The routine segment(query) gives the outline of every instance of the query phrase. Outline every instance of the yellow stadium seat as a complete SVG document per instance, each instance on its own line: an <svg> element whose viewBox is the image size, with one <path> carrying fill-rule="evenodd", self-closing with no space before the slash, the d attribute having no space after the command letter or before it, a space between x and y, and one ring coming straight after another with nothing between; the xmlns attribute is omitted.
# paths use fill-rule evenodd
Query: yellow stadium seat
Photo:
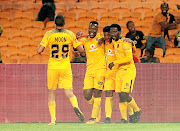
<svg viewBox="0 0 180 131"><path fill-rule="evenodd" d="M66 8L64 7L66 7L64 3L57 3L55 4L56 6L56 12L65 12L66 10Z"/></svg>
<svg viewBox="0 0 180 131"><path fill-rule="evenodd" d="M153 2L147 2L145 3L143 2L139 2L135 4L137 5L134 7L134 12L149 12L154 10L154 6Z"/></svg>
<svg viewBox="0 0 180 131"><path fill-rule="evenodd" d="M122 14L125 12L130 12L132 7L130 6L133 6L129 3L125 2L126 3L117 2L113 2L112 5L112 11L114 12L118 12Z"/></svg>
<svg viewBox="0 0 180 131"><path fill-rule="evenodd" d="M125 20L128 21L140 21L141 17L141 13L139 12L125 12L123 15L122 20L125 21Z"/></svg>
<svg viewBox="0 0 180 131"><path fill-rule="evenodd" d="M128 0L111 0L114 2L118 2L123 3L121 2L126 2ZM101 0L101 2L109 2L109 0Z"/></svg>
<svg viewBox="0 0 180 131"><path fill-rule="evenodd" d="M118 21L119 19L120 14L117 12L105 12L101 14L101 16L100 20L103 21L109 21L114 20Z"/></svg>
<svg viewBox="0 0 180 131"><path fill-rule="evenodd" d="M25 4L33 3L36 1L34 0L16 0L16 3L27 3Z"/></svg>
<svg viewBox="0 0 180 131"><path fill-rule="evenodd" d="M154 18L157 13L158 12L149 11L151 12L145 12L144 17L144 21L148 21L153 22Z"/></svg>
<svg viewBox="0 0 180 131"><path fill-rule="evenodd" d="M42 4L32 3L34 4L26 4L26 10L25 8L26 12L35 12L39 13L40 10L42 6Z"/></svg>
<svg viewBox="0 0 180 131"><path fill-rule="evenodd" d="M40 58L29 58L28 60L28 64L36 64L41 63L40 60Z"/></svg>
<svg viewBox="0 0 180 131"><path fill-rule="evenodd" d="M32 33L31 31L21 30L23 31L19 30L21 31L17 31L12 34L12 40L22 40L20 41L25 40L30 40L32 36L31 32Z"/></svg>
<svg viewBox="0 0 180 131"><path fill-rule="evenodd" d="M17 59L7 58L2 58L3 63L5 63L12 64L17 63Z"/></svg>
<svg viewBox="0 0 180 131"><path fill-rule="evenodd" d="M15 0L0 0L1 3L2 1L2 3L4 2L7 3L5 2L14 3Z"/></svg>
<svg viewBox="0 0 180 131"><path fill-rule="evenodd" d="M6 22L8 23L4 24L3 29L7 31L12 32L12 30L16 32L17 31L21 30L22 28L22 23L20 22Z"/></svg>
<svg viewBox="0 0 180 131"><path fill-rule="evenodd" d="M155 56L159 57L163 57L163 49L159 48L155 48L154 55Z"/></svg>
<svg viewBox="0 0 180 131"><path fill-rule="evenodd" d="M88 4L86 3L79 3L77 4L69 4L68 6L68 10L69 12L73 12L77 13L84 12L88 11Z"/></svg>
<svg viewBox="0 0 180 131"><path fill-rule="evenodd" d="M71 23L68 28L68 30L69 30L75 33L75 34L79 31L80 31L84 32L83 36L87 34L87 29L85 28L88 28L89 23L87 22L80 21L76 21L72 23Z"/></svg>
<svg viewBox="0 0 180 131"><path fill-rule="evenodd" d="M33 13L31 12L16 12L14 15L14 22L23 22L24 23L29 22L33 20Z"/></svg>
<svg viewBox="0 0 180 131"><path fill-rule="evenodd" d="M102 3L92 2L90 5L90 11L93 12L99 13L108 12L110 7L110 4L108 3L100 2Z"/></svg>
<svg viewBox="0 0 180 131"><path fill-rule="evenodd" d="M180 55L180 48L170 48L166 50L166 56L173 55Z"/></svg>
<svg viewBox="0 0 180 131"><path fill-rule="evenodd" d="M24 11L24 4L16 4L12 3L14 4L5 4L4 7L4 12L14 12L12 13L16 12L20 12Z"/></svg>
<svg viewBox="0 0 180 131"><path fill-rule="evenodd" d="M103 32L103 28L107 26L110 26L108 22L109 21L98 21L99 26L98 24L98 30L99 32Z"/></svg>
<svg viewBox="0 0 180 131"><path fill-rule="evenodd" d="M141 58L141 50L138 48L136 48L136 52L134 54L138 59Z"/></svg>
<svg viewBox="0 0 180 131"><path fill-rule="evenodd" d="M12 20L12 13L8 12L0 12L0 21L8 22Z"/></svg>
<svg viewBox="0 0 180 131"><path fill-rule="evenodd" d="M76 17L76 13L66 12L61 12L63 13L59 13L57 14L61 14L65 17L65 21L72 22L70 21L75 21Z"/></svg>
<svg viewBox="0 0 180 131"><path fill-rule="evenodd" d="M37 32L43 29L44 27L44 23L40 21L34 21L30 22L24 23L24 30L30 30L36 32Z"/></svg>
<svg viewBox="0 0 180 131"><path fill-rule="evenodd" d="M54 22L55 21L50 21L48 22L47 22L46 26L46 30L51 30L56 28L56 26Z"/></svg>
<svg viewBox="0 0 180 131"><path fill-rule="evenodd" d="M7 39L10 39L12 35L12 32L6 31L4 31L1 36L0 39L5 39L3 40Z"/></svg>
<svg viewBox="0 0 180 131"><path fill-rule="evenodd" d="M169 56L163 57L160 57L160 63L175 63L175 57L174 59L173 55Z"/></svg>
<svg viewBox="0 0 180 131"><path fill-rule="evenodd" d="M88 21L86 22L95 21L97 20L97 16L98 14L94 12L80 12L78 21Z"/></svg>
<svg viewBox="0 0 180 131"><path fill-rule="evenodd" d="M33 40L37 40L36 41L38 40L41 41L44 36L46 32L46 30L40 30L42 31L35 32L32 37L33 37Z"/></svg>

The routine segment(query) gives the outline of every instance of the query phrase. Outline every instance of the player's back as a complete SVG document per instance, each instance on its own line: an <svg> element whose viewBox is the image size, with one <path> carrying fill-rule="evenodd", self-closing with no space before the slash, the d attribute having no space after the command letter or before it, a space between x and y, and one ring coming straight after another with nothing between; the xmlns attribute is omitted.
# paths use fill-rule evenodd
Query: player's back
<svg viewBox="0 0 180 131"><path fill-rule="evenodd" d="M74 43L78 43L74 40L76 40L74 33L68 30L62 29L54 29L47 32L46 33L41 43L41 45L43 45L45 47L49 46L50 51L50 55L48 67L50 69L71 69L71 67L69 57L69 53L71 46L75 46Z"/></svg>

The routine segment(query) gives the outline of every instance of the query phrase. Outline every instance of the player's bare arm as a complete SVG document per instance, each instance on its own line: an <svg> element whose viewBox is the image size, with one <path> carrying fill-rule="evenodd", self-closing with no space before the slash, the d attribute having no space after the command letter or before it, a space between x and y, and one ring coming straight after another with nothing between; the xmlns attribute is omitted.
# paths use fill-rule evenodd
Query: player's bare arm
<svg viewBox="0 0 180 131"><path fill-rule="evenodd" d="M103 37L98 40L98 44L100 45L104 43L104 38Z"/></svg>
<svg viewBox="0 0 180 131"><path fill-rule="evenodd" d="M161 25L163 29L172 29L172 27L175 27L173 29L176 29L176 24L179 24L180 23L180 19L178 19L174 22L176 23L167 24L164 22L160 22L159 24Z"/></svg>
<svg viewBox="0 0 180 131"><path fill-rule="evenodd" d="M80 31L79 30L76 34L76 38L78 39L82 36L84 32Z"/></svg>
<svg viewBox="0 0 180 131"><path fill-rule="evenodd" d="M76 48L79 52L82 57L85 57L86 55L85 51L82 45L77 46Z"/></svg>
<svg viewBox="0 0 180 131"><path fill-rule="evenodd" d="M44 51L45 47L41 45L39 45L39 47L37 49L37 53L40 54Z"/></svg>

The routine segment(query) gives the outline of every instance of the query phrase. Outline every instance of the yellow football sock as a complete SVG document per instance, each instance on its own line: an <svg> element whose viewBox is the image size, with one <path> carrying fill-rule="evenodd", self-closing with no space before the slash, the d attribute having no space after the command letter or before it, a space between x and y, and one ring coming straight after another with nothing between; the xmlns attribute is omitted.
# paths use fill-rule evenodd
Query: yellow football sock
<svg viewBox="0 0 180 131"><path fill-rule="evenodd" d="M128 120L127 119L127 102L122 102L124 103L119 103L119 107L122 119Z"/></svg>
<svg viewBox="0 0 180 131"><path fill-rule="evenodd" d="M127 109L129 114L129 115L133 115L134 114L133 109L128 103Z"/></svg>
<svg viewBox="0 0 180 131"><path fill-rule="evenodd" d="M111 118L112 110L113 103L112 98L113 97L106 97L105 106L106 117L107 117Z"/></svg>
<svg viewBox="0 0 180 131"><path fill-rule="evenodd" d="M94 118L96 118L98 114L101 104L101 97L97 98L94 98L94 101L92 113L91 117Z"/></svg>
<svg viewBox="0 0 180 131"><path fill-rule="evenodd" d="M90 106L93 107L94 101L94 97L92 95L92 98L88 101L87 101Z"/></svg>
<svg viewBox="0 0 180 131"><path fill-rule="evenodd" d="M78 107L78 104L76 96L74 96L70 98L70 101L73 107L74 109L74 107Z"/></svg>
<svg viewBox="0 0 180 131"><path fill-rule="evenodd" d="M132 99L128 104L134 109L134 113L135 112L139 111L139 108L136 103L133 97Z"/></svg>
<svg viewBox="0 0 180 131"><path fill-rule="evenodd" d="M48 103L49 110L51 117L51 123L54 123L56 119L56 105L55 101L51 101L49 102Z"/></svg>

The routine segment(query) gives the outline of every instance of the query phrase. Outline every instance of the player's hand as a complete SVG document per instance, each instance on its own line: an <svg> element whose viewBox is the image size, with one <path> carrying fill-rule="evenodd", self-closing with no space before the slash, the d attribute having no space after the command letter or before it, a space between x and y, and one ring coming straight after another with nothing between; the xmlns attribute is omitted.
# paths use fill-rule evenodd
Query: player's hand
<svg viewBox="0 0 180 131"><path fill-rule="evenodd" d="M112 61L108 66L109 69L112 70L112 68L114 65L114 63Z"/></svg>
<svg viewBox="0 0 180 131"><path fill-rule="evenodd" d="M76 38L78 39L82 36L83 32L82 31L78 31L76 34Z"/></svg>
<svg viewBox="0 0 180 131"><path fill-rule="evenodd" d="M84 37L87 38L89 37L89 34L88 34Z"/></svg>
<svg viewBox="0 0 180 131"><path fill-rule="evenodd" d="M98 40L98 44L100 45L104 42L104 38L103 37Z"/></svg>
<svg viewBox="0 0 180 131"><path fill-rule="evenodd" d="M131 39L127 38L126 37L123 41L123 42L127 42L133 44L133 41Z"/></svg>
<svg viewBox="0 0 180 131"><path fill-rule="evenodd" d="M76 58L80 56L80 55L79 51L74 51L73 54L75 58L76 56Z"/></svg>

